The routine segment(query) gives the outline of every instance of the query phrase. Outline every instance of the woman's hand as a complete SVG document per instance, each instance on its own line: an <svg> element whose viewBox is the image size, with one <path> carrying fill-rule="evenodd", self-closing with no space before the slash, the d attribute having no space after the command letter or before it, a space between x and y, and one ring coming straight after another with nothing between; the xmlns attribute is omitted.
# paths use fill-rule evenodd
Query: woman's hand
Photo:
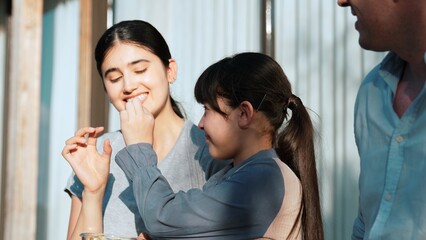
<svg viewBox="0 0 426 240"><path fill-rule="evenodd" d="M102 127L95 128L91 127L86 127L78 130L73 137L72 137L65 142L65 146L62 151L62 155L70 164L77 176L84 186L85 192L94 193L104 190L108 179L110 168L110 158L112 150L108 139L104 140L103 153L99 154L96 148L96 143L98 135L105 129Z"/></svg>
<svg viewBox="0 0 426 240"><path fill-rule="evenodd" d="M120 121L121 129L126 145L129 145L139 143L147 143L152 144L153 142L154 116L141 104L143 103L137 98L131 100L126 103L126 109L120 112Z"/></svg>

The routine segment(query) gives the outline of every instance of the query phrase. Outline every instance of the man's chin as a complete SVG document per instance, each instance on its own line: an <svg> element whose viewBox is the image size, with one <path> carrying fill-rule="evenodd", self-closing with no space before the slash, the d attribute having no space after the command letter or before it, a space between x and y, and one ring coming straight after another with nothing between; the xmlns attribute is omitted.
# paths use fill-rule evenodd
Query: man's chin
<svg viewBox="0 0 426 240"><path fill-rule="evenodd" d="M368 40L364 39L360 36L359 40L359 44L363 49L373 51L380 52L384 52L390 50L385 48L384 48L382 44L375 44Z"/></svg>

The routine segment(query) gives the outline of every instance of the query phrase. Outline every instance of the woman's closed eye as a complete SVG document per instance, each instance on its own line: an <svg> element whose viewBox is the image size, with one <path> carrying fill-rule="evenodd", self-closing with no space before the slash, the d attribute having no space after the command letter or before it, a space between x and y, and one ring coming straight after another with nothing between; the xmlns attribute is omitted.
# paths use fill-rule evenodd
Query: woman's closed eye
<svg viewBox="0 0 426 240"><path fill-rule="evenodd" d="M119 81L122 77L121 76L116 78L110 79L108 80L113 83L114 83Z"/></svg>
<svg viewBox="0 0 426 240"><path fill-rule="evenodd" d="M121 80L123 76L120 74L109 74L106 79L108 81L112 83L115 83L120 81Z"/></svg>
<svg viewBox="0 0 426 240"><path fill-rule="evenodd" d="M147 71L147 68L143 68L145 69L140 69L133 71L137 74L142 74Z"/></svg>

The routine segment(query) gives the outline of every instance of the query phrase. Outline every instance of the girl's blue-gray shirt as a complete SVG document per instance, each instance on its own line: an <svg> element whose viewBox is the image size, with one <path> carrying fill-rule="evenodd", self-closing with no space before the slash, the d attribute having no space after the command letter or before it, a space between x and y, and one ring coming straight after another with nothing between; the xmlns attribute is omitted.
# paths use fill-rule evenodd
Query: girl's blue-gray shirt
<svg viewBox="0 0 426 240"><path fill-rule="evenodd" d="M294 225L295 232L290 239L301 239L300 210L302 193L299 180L289 167L279 160L274 150L270 149L259 152L236 166L229 165L210 178L202 189L192 189L186 192L182 191L174 193L169 182L157 167L157 157L150 144L139 143L127 146L117 154L116 159L118 164L132 183L134 194L139 211L146 225L148 233L155 239L230 239L234 240L263 238L272 239L287 239Z"/></svg>
<svg viewBox="0 0 426 240"><path fill-rule="evenodd" d="M191 121L186 121L184 126L174 146L164 159L157 165L163 175L169 180L171 188L174 192L181 191L185 191L194 188L201 188L208 177L228 164L225 162L214 161L209 154L203 131L199 130ZM120 131L108 133L98 138L97 145L98 151L102 152L103 141L109 137L112 149L110 174L103 202L104 219L104 232L110 234L127 237L135 237L141 232L145 231L144 224L139 214L133 193L126 176L114 160L117 152L125 147L124 139ZM76 176L72 174L68 181L66 191L81 198L82 196L83 186Z"/></svg>

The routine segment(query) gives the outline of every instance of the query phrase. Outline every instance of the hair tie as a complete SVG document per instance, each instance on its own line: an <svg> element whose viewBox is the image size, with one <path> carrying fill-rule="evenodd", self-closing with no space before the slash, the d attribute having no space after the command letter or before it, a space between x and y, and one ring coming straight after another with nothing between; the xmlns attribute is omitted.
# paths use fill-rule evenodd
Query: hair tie
<svg viewBox="0 0 426 240"><path fill-rule="evenodd" d="M287 107L291 110L293 110L297 108L298 107L300 102L300 98L296 96L293 94L288 98Z"/></svg>

